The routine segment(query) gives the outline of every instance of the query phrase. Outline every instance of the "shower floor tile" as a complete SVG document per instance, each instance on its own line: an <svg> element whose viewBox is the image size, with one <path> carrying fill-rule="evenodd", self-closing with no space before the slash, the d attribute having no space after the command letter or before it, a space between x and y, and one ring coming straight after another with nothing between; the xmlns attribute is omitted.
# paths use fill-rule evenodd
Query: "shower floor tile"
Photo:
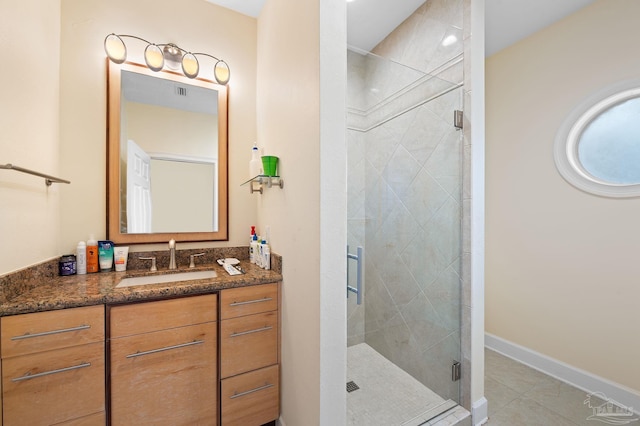
<svg viewBox="0 0 640 426"><path fill-rule="evenodd" d="M420 425L447 410L456 406L455 402L445 400L388 360L364 342L347 348L347 382L354 381L360 389L347 393L347 424L354 426L411 426Z"/></svg>

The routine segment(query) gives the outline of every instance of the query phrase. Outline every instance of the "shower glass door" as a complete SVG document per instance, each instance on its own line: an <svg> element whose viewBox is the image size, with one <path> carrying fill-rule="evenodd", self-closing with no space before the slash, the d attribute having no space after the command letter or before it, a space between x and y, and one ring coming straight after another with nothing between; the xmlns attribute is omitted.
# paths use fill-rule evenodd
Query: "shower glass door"
<svg viewBox="0 0 640 426"><path fill-rule="evenodd" d="M348 196L348 245L353 254L360 245L364 252L362 302L359 306L353 293L348 296L348 381L353 382L347 397L349 424L411 424L412 418L431 418L456 405L460 396L459 381L453 380L454 364L460 361L461 220L462 212L461 181L462 133L453 126L454 110L462 109L462 87L377 56L348 50L348 128L347 132ZM356 261L349 260L348 274L351 285L356 282ZM386 402L394 394L402 399L398 413L393 412L393 402ZM382 392L378 398L369 392Z"/></svg>

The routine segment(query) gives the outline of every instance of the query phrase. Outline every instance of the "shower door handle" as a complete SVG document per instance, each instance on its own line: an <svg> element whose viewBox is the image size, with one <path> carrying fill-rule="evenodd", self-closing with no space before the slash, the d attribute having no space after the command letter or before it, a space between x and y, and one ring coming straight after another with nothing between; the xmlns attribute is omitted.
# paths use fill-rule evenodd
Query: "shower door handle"
<svg viewBox="0 0 640 426"><path fill-rule="evenodd" d="M362 301L362 270L364 259L363 247L358 245L357 250L357 254L353 254L349 253L349 246L347 246L347 258L349 259L356 260L357 264L356 281L356 287L349 286L349 272L347 266L347 297L349 296L349 292L355 293L357 297L357 304L360 305Z"/></svg>

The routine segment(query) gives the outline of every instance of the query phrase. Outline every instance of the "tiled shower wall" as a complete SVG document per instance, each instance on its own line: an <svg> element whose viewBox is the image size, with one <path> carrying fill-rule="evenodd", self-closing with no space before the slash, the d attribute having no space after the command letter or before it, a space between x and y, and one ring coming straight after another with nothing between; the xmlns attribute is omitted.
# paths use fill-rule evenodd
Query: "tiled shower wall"
<svg viewBox="0 0 640 426"><path fill-rule="evenodd" d="M418 107L406 108L416 104L415 95L422 87L409 88L399 95L407 105L381 119L380 111L393 107L389 95L399 78L397 69L372 64L356 53L349 52L349 106L356 106L350 110L348 136L348 240L353 253L357 245L365 246L365 288L363 305L355 306L355 297L350 296L348 307L348 344L365 342L443 397L459 400L458 384L450 380L451 363L460 355L460 296L462 261L461 232L462 206L462 134L452 126L453 109L462 109L462 40L463 0L429 0L373 50L376 54L427 73L433 73L449 82L445 86L458 87ZM385 94L375 108L364 109L361 105L371 105L371 91ZM432 84L435 79L425 82L439 92L443 84ZM448 38L454 41L444 46L443 41ZM350 260L350 273L356 264ZM420 93L423 99L430 96Z"/></svg>

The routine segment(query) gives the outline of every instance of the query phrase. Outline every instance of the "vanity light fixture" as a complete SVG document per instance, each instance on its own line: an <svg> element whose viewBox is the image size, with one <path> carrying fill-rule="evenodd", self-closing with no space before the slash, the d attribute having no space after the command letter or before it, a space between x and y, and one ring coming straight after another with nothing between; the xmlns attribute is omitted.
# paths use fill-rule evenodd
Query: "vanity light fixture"
<svg viewBox="0 0 640 426"><path fill-rule="evenodd" d="M181 64L182 72L189 78L196 78L199 72L199 62L196 56L205 56L213 59L217 61L214 66L214 76L216 81L221 85L225 85L229 82L230 76L230 69L226 62L207 53L194 53L187 51L172 43L166 43L156 44L139 37L131 35L117 35L113 33L106 36L104 43L104 48L107 55L112 62L119 64L125 62L127 55L127 48L122 38L126 37L139 40L147 44L144 53L144 57L147 67L153 71L159 71L163 69L166 63L169 68L177 69L179 64Z"/></svg>

